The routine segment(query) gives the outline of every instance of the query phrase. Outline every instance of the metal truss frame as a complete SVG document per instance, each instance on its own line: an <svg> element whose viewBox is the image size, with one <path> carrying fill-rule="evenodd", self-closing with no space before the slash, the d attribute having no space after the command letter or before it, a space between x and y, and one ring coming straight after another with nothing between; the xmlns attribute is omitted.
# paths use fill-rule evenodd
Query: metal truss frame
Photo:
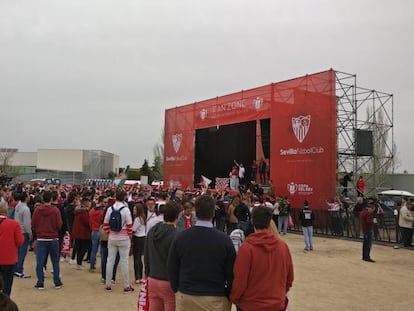
<svg viewBox="0 0 414 311"><path fill-rule="evenodd" d="M376 192L384 188L384 177L385 173L394 173L395 148L394 141L394 128L393 124L394 114L394 110L393 95L385 93L372 89L368 89L357 86L357 82L356 75L335 71L336 83L337 113L337 175L340 176L350 171L354 172L354 177L355 183L359 175L363 175L367 183L365 194L367 196L374 196ZM373 146L374 148L372 156L358 156L356 150L357 143L356 130L371 130L373 133ZM356 196L355 185L349 187L348 196ZM337 192L338 194L341 190L338 185Z"/></svg>

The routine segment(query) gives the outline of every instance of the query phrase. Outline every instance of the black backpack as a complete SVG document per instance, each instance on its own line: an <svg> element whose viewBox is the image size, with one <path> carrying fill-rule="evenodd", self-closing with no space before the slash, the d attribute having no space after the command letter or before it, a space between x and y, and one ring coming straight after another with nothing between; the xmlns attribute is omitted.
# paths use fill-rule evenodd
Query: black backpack
<svg viewBox="0 0 414 311"><path fill-rule="evenodd" d="M110 230L115 232L119 232L121 231L123 226L122 222L122 218L121 211L126 207L124 206L117 210L112 206L112 208L111 206L112 211L110 215L109 224Z"/></svg>

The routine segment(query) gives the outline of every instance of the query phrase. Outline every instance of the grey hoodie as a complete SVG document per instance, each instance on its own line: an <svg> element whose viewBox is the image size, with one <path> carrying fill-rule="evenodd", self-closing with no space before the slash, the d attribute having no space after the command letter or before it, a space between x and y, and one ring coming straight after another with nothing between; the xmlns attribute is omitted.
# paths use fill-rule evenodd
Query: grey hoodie
<svg viewBox="0 0 414 311"><path fill-rule="evenodd" d="M155 279L164 280L168 281L167 264L167 260L170 247L172 243L175 238L177 231L174 225L162 223L157 224L148 232L147 237L145 244L145 252L144 256L145 262L145 274L150 277Z"/></svg>
<svg viewBox="0 0 414 311"><path fill-rule="evenodd" d="M15 208L15 217L14 215L15 220L19 223L21 227L22 233L26 233L30 236L32 235L31 222L31 213L29 208L26 203L22 202L19 202Z"/></svg>

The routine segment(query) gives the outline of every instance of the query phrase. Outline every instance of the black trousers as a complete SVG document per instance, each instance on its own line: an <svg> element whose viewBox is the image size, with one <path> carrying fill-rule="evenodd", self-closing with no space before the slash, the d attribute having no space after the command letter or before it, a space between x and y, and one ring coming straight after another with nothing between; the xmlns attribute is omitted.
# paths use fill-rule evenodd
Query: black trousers
<svg viewBox="0 0 414 311"><path fill-rule="evenodd" d="M141 237L139 237L133 236L133 252L134 268L135 280L139 280L142 279L143 275L143 265L142 256L144 253L145 240L145 236Z"/></svg>
<svg viewBox="0 0 414 311"><path fill-rule="evenodd" d="M85 255L89 247L90 241L89 239L77 239L76 242L78 244L77 257L77 263L78 265L82 265L82 262Z"/></svg>
<svg viewBox="0 0 414 311"><path fill-rule="evenodd" d="M413 234L413 230L410 228L400 227L401 236L402 238L402 242L405 248L411 246L412 238Z"/></svg>
<svg viewBox="0 0 414 311"><path fill-rule="evenodd" d="M4 283L4 287L3 292L5 295L10 296L13 282L14 273L16 266L17 265L0 265L0 277L2 277Z"/></svg>

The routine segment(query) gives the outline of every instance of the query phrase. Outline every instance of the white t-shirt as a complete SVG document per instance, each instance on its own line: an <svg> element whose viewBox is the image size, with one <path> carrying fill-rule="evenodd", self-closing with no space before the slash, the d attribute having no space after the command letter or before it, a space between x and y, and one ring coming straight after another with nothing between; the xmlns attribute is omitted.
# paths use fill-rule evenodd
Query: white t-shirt
<svg viewBox="0 0 414 311"><path fill-rule="evenodd" d="M146 235L146 227L145 223L143 223L140 217L136 217L134 220L133 227L133 235L137 237L145 237Z"/></svg>
<svg viewBox="0 0 414 311"><path fill-rule="evenodd" d="M150 229L158 223L163 221L163 215L159 215L158 217L155 213L156 212L152 213L149 212L149 215L147 219L146 228L146 233L147 235L150 230Z"/></svg>
<svg viewBox="0 0 414 311"><path fill-rule="evenodd" d="M245 168L241 166L239 168L239 178L244 178L245 172Z"/></svg>
<svg viewBox="0 0 414 311"><path fill-rule="evenodd" d="M280 211L279 210L279 202L275 202L273 211L273 215L279 215Z"/></svg>

